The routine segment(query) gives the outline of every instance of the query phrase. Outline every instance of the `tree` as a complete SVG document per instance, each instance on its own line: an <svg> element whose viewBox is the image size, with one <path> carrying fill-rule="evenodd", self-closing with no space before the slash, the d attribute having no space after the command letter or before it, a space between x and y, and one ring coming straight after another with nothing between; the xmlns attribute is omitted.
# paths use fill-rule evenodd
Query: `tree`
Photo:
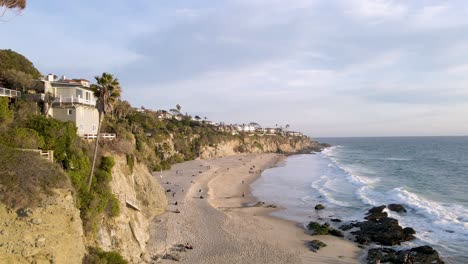
<svg viewBox="0 0 468 264"><path fill-rule="evenodd" d="M197 121L200 121L201 119L201 117L197 115L194 117Z"/></svg>
<svg viewBox="0 0 468 264"><path fill-rule="evenodd" d="M94 152L92 165L88 183L88 191L90 191L95 167L98 145L100 131L102 122L106 115L107 114L112 112L121 95L121 89L119 81L112 74L104 73L100 76L95 77L97 84L93 84L91 88L97 98L97 107L99 114L99 120L96 139Z"/></svg>
<svg viewBox="0 0 468 264"><path fill-rule="evenodd" d="M114 109L114 113L116 117L120 119L124 119L131 113L132 109L132 107L129 102L125 101L121 101L119 100L116 104Z"/></svg>
<svg viewBox="0 0 468 264"><path fill-rule="evenodd" d="M0 74L3 80L3 85L7 88L24 92L25 90L34 88L37 84L36 80L29 74L13 69L9 69L4 71Z"/></svg>
<svg viewBox="0 0 468 264"><path fill-rule="evenodd" d="M180 112L181 111L181 107L178 103L176 106L176 109Z"/></svg>
<svg viewBox="0 0 468 264"><path fill-rule="evenodd" d="M0 0L0 7L4 7L5 8L0 14L0 16L3 16L9 8L10 9L15 9L20 11L25 9L26 5L26 0Z"/></svg>

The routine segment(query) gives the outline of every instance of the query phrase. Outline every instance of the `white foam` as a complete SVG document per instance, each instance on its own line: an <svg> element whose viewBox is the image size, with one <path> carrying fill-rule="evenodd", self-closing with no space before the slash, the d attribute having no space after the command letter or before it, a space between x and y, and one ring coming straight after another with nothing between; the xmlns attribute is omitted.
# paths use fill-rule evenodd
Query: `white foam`
<svg viewBox="0 0 468 264"><path fill-rule="evenodd" d="M392 200L398 203L402 203L415 210L415 212L421 214L425 217L431 220L433 224L441 229L445 232L449 230L455 233L468 235L468 223L462 220L468 215L468 209L458 204L444 204L426 199L405 189L403 186L389 191L389 195Z"/></svg>

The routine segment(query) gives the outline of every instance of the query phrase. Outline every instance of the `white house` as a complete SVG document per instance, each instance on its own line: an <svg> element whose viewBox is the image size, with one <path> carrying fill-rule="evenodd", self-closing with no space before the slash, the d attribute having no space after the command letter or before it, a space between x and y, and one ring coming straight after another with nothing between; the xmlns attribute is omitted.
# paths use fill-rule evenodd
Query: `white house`
<svg viewBox="0 0 468 264"><path fill-rule="evenodd" d="M99 114L96 105L97 98L95 97L93 92L90 88L90 81L83 79L67 79L64 75L61 79L57 79L54 75L49 74L43 81L44 87L44 94L50 94L53 98L51 105L46 114L62 121L73 121L76 125L80 136L97 134L97 129L99 121Z"/></svg>

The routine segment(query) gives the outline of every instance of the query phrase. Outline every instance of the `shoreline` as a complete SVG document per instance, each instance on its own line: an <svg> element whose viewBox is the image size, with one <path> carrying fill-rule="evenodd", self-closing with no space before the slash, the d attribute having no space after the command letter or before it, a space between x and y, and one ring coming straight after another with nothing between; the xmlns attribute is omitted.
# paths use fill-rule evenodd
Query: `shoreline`
<svg viewBox="0 0 468 264"><path fill-rule="evenodd" d="M250 184L260 177L263 171L276 166L287 158L283 155L273 154L247 154L207 160L196 160L175 165L172 170L163 172L162 180L156 172L157 178L168 192L169 205L168 212L156 218L151 229L151 238L148 244L151 253L177 255L182 263L311 263L359 263L360 250L355 243L332 236L310 236L295 222L271 216L271 212L282 209L248 206L244 205L257 203L258 199L251 194ZM321 240L329 245L313 253L304 243L315 239ZM192 244L194 249L183 252L175 252L171 249L175 244Z"/></svg>

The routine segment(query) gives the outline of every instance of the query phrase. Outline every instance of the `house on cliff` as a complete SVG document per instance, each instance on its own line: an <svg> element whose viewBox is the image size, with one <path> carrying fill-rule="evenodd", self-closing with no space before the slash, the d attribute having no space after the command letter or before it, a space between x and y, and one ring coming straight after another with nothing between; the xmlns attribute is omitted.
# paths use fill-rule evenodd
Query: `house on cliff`
<svg viewBox="0 0 468 264"><path fill-rule="evenodd" d="M49 74L43 79L41 81L43 85L39 93L35 95L36 100L44 103L44 114L52 117L61 121L71 121L75 123L77 127L79 136L96 135L99 121L99 114L96 105L97 99L90 87L90 81L83 79L68 79L64 76L59 79L54 75Z"/></svg>

